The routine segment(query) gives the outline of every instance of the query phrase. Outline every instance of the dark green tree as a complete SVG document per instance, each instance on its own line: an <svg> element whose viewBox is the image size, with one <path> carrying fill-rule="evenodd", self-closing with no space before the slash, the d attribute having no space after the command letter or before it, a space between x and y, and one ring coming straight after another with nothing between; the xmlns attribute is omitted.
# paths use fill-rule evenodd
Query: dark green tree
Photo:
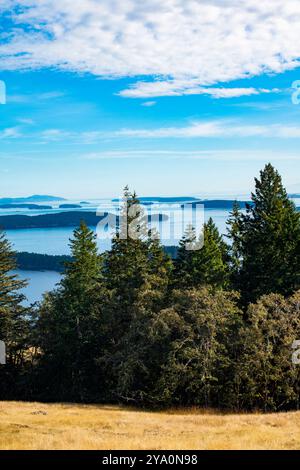
<svg viewBox="0 0 300 470"><path fill-rule="evenodd" d="M300 215L297 211L294 204L289 198L282 184L281 177L271 164L267 164L260 174L260 178L255 180L255 191L252 195L252 204L247 206L246 214L238 214L236 210L234 216L231 220L229 232L235 252L236 274L235 279L238 279L238 286L241 291L245 303L258 299L261 295L274 292L288 295L298 288L300 284L300 270L299 266L300 256Z"/></svg>
<svg viewBox="0 0 300 470"><path fill-rule="evenodd" d="M202 406L209 407L213 406L224 407L234 401L235 387L231 367L238 350L239 332L241 325L241 315L236 303L236 294L214 289L210 287L203 287L195 289L174 291L169 308L162 310L155 319L152 328L152 334L148 337L153 343L153 354L158 349L160 353L160 372L157 380L153 384L152 397L161 405Z"/></svg>
<svg viewBox="0 0 300 470"><path fill-rule="evenodd" d="M175 281L175 286L189 288L206 285L210 285L217 288L225 288L228 284L229 277L228 260L228 249L211 217L204 225L204 229L198 240L194 229L190 226L187 230L183 238L180 242L177 258L175 262L175 269L174 273ZM203 247L201 242L203 236Z"/></svg>
<svg viewBox="0 0 300 470"><path fill-rule="evenodd" d="M124 200L119 227L112 243L112 249L107 254L104 273L107 288L110 293L110 301L107 307L105 319L106 354L103 362L108 382L107 386L112 392L114 397L123 400L133 400L137 389L137 383L141 383L142 377L150 379L149 373L143 374L145 367L143 363L147 344L148 326L152 317L166 302L170 273L172 266L170 259L165 253L154 233L150 233L148 226L148 219L143 210L135 193L131 193L125 187Z"/></svg>
<svg viewBox="0 0 300 470"><path fill-rule="evenodd" d="M228 227L227 230L227 237L230 239L231 243L228 247L229 262L230 282L233 288L238 289L240 288L239 278L242 261L242 256L243 224L243 220L242 215L239 204L235 201L227 222Z"/></svg>
<svg viewBox="0 0 300 470"><path fill-rule="evenodd" d="M263 296L254 304L249 305L247 315L248 320L241 331L242 353L236 363L235 369L237 374L236 381L240 383L239 399L240 407L246 409L261 409L265 411L279 411L285 409L299 409L300 401L300 369L298 364L294 364L292 359L293 349L293 343L300 338L300 291L298 291L287 299L279 294L271 294Z"/></svg>
<svg viewBox="0 0 300 470"><path fill-rule="evenodd" d="M6 346L6 366L0 366L0 396L5 398L10 397L17 397L19 393L22 397L26 397L25 390L19 390L20 378L27 363L30 355L28 350L30 346L30 310L23 305L25 298L21 290L26 286L26 282L19 279L17 275L12 272L17 269L15 254L12 249L11 245L6 238L2 231L0 234L0 340L4 342Z"/></svg>
<svg viewBox="0 0 300 470"><path fill-rule="evenodd" d="M42 366L47 375L51 375L52 391L61 398L77 399L82 401L101 396L101 385L95 359L100 356L101 346L101 312L105 296L105 291L102 279L102 257L98 254L96 236L85 224L81 223L80 227L74 231L73 239L69 240L73 261L66 263L65 273L57 289L53 292L45 296L40 308L39 331L42 350Z"/></svg>

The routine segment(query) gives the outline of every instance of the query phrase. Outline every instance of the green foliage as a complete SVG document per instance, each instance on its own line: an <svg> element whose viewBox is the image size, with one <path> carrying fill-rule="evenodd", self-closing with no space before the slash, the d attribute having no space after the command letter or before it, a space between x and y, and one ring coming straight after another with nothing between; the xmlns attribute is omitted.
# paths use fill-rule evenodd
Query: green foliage
<svg viewBox="0 0 300 470"><path fill-rule="evenodd" d="M227 288L229 278L228 259L228 249L211 217L204 225L203 234L200 234L198 241L193 227L189 226L184 236L179 245L178 254L175 264L174 285L188 288L206 285L210 285L219 288Z"/></svg>
<svg viewBox="0 0 300 470"><path fill-rule="evenodd" d="M97 374L97 370L95 358L98 352L100 341L100 329L102 304L105 298L105 291L101 274L102 257L98 255L95 234L82 222L80 227L74 231L74 237L70 242L72 257L73 261L67 262L64 276L57 290L45 296L40 308L39 328L40 344L42 351L42 372L52 376L51 390L46 391L48 395L58 396L62 399L88 400L95 386L100 394L100 384L94 385Z"/></svg>
<svg viewBox="0 0 300 470"><path fill-rule="evenodd" d="M241 291L245 303L258 299L261 295L274 292L289 295L300 286L300 270L299 266L300 256L300 215L296 210L294 204L290 201L282 184L281 177L269 163L260 174L260 179L255 179L255 191L252 195L253 204L248 205L246 215L239 214L236 208L230 222L229 234L232 240L234 253L234 262L236 287Z"/></svg>
<svg viewBox="0 0 300 470"><path fill-rule="evenodd" d="M18 393L18 386L23 369L27 364L25 352L29 345L29 332L30 322L28 309L24 308L21 304L25 297L20 291L26 284L26 282L19 280L17 276L11 272L16 269L16 263L15 256L10 244L5 237L4 233L0 233L0 339L5 342L7 355L6 353L7 366L0 366L0 397L5 397L6 393L16 397Z"/></svg>
<svg viewBox="0 0 300 470"><path fill-rule="evenodd" d="M110 300L107 304L104 325L106 341L105 355L99 360L103 365L104 369L114 396L120 398L125 396L129 399L128 387L133 379L135 369L139 364L139 348L144 348L143 340L147 326L152 317L165 303L172 263L160 244L148 230L147 225L147 220L135 194L125 188L123 205L119 230L113 240L111 251L107 255L104 271L104 276L107 288L110 293Z"/></svg>
<svg viewBox="0 0 300 470"><path fill-rule="evenodd" d="M243 345L243 351L236 364L237 378L241 385L239 396L240 407L249 409L278 410L293 408L299 409L300 375L300 366L292 363L292 345L294 341L300 338L300 290L293 295L287 299L278 294L265 295L255 304L251 304L248 309L248 321L241 332L241 341Z"/></svg>
<svg viewBox="0 0 300 470"><path fill-rule="evenodd" d="M179 290L174 292L170 307L161 311L159 316L156 320L155 330L161 331L163 342L168 342L168 349L161 366L161 371L159 379L156 385L155 396L164 405L193 405L209 407L214 406L224 406L227 401L226 397L231 391L231 385L227 379L231 363L231 356L241 321L241 315L235 303L235 294L216 291L211 288L203 287L185 291Z"/></svg>

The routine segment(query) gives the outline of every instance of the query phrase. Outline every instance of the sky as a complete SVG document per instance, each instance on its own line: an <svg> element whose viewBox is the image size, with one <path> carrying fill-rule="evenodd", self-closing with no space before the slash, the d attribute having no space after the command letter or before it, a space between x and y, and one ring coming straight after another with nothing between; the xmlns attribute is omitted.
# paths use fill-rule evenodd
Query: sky
<svg viewBox="0 0 300 470"><path fill-rule="evenodd" d="M100 198L120 195L126 184L143 196L160 195L197 196L249 194L253 187L254 178L268 161L273 163L279 171L289 192L300 192L300 2L295 0L163 0L59 0L0 0L0 196L23 196L31 194L52 194L69 198ZM6 90L6 98L3 104L4 83Z"/></svg>

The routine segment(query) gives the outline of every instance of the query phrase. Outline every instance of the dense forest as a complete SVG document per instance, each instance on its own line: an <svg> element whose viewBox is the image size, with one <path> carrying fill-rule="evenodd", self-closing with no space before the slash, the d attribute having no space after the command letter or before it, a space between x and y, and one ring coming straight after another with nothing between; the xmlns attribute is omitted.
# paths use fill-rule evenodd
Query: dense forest
<svg viewBox="0 0 300 470"><path fill-rule="evenodd" d="M299 408L300 388L300 366L292 361L293 343L300 338L300 216L285 190L278 172L268 163L255 181L255 190L245 213L235 204L229 217L227 238L221 237L211 218L204 226L204 245L202 249L190 249L198 240L193 227L188 227L178 247L176 259L172 259L164 250L159 241L149 235L142 207L133 218L131 208L139 202L137 196L125 189L127 203L122 209L128 220L128 225L119 224L110 251L99 255L94 232L83 222L76 228L70 241L72 259L65 263L64 274L57 289L45 295L42 302L29 308L23 306L20 290L24 285L11 271L16 267L15 256L3 232L0 238L0 337L7 345L7 364L0 367L0 399L120 403L153 408L184 406L214 407L235 410L283 410ZM136 237L129 236L131 222L135 227Z"/></svg>

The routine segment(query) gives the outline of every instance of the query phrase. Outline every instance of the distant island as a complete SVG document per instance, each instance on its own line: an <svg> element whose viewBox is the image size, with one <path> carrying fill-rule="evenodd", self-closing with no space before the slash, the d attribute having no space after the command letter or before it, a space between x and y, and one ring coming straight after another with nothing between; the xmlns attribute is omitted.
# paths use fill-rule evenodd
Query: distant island
<svg viewBox="0 0 300 470"><path fill-rule="evenodd" d="M88 226L92 227L96 226L102 219L108 216L114 217L114 215L107 212L100 216L94 212L76 211L71 212L66 212L47 214L33 216L23 215L10 215L0 216L0 227L6 230L13 229L51 228L64 227L77 227L83 220ZM155 214L148 217L148 220L153 222L160 221L168 221L168 216L164 214ZM117 215L117 223L119 218Z"/></svg>
<svg viewBox="0 0 300 470"><path fill-rule="evenodd" d="M72 261L72 257L68 255L51 255L34 253L24 252L16 252L16 258L18 269L22 270L37 271L53 271L61 273L64 271L64 267L66 262ZM172 259L176 258L177 254L178 246L163 246L165 251Z"/></svg>
<svg viewBox="0 0 300 470"><path fill-rule="evenodd" d="M254 204L250 201L246 201L226 200L196 200L195 202L180 205L183 209L186 205L194 207L201 204L204 205L205 209L228 209L228 210L232 209L234 203L237 203L241 209L245 208L247 204Z"/></svg>
<svg viewBox="0 0 300 470"><path fill-rule="evenodd" d="M45 210L52 209L52 206L47 205L29 204L20 204L12 203L6 204L0 203L0 209L17 209L15 208L34 210Z"/></svg>
<svg viewBox="0 0 300 470"><path fill-rule="evenodd" d="M77 204L60 204L59 207L61 209L66 209L81 208L81 205Z"/></svg>
<svg viewBox="0 0 300 470"><path fill-rule="evenodd" d="M34 253L22 252L16 252L16 259L17 265L19 270L40 271L55 271L61 273L64 269L64 264L69 261L72 261L72 257L67 255L51 255Z"/></svg>
<svg viewBox="0 0 300 470"><path fill-rule="evenodd" d="M90 202L84 201L80 201L80 204L83 205L90 205Z"/></svg>
<svg viewBox="0 0 300 470"><path fill-rule="evenodd" d="M188 202L197 201L197 198L191 197L139 197L139 201L143 203L145 202L149 202L170 203L181 203L186 201ZM118 202L122 201L122 198L116 198L111 200L113 201L111 202Z"/></svg>
<svg viewBox="0 0 300 470"><path fill-rule="evenodd" d="M32 202L34 203L45 202L58 201L62 201L66 200L64 198L48 195L33 195L31 196L26 197L8 198L0 198L0 204L24 203L28 203Z"/></svg>

